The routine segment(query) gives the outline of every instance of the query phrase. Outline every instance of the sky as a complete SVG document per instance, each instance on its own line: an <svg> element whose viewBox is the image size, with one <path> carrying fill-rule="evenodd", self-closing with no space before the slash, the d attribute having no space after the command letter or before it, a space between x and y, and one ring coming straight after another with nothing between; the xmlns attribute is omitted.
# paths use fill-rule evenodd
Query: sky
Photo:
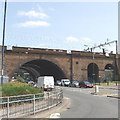
<svg viewBox="0 0 120 120"><path fill-rule="evenodd" d="M118 3L116 2L8 2L7 7L6 27L5 40L5 45L8 46L33 47L38 48L59 49L70 50L77 50L82 51L85 49L96 46L100 44L104 44L106 42L115 41L113 40L118 40ZM0 2L0 29L0 38L2 42L3 16L4 2ZM104 47L107 52L111 52L112 51L116 52L115 49L115 43L111 44ZM97 51L102 52L102 49L94 49Z"/></svg>

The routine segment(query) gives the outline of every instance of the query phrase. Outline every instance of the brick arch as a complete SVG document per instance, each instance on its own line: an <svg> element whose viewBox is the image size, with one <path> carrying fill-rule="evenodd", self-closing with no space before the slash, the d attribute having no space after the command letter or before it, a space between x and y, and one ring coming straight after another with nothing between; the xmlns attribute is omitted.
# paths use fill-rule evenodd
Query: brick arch
<svg viewBox="0 0 120 120"><path fill-rule="evenodd" d="M105 65L104 72L105 76L104 77L104 81L108 82L106 81L112 81L115 76L114 77L115 66L114 68L113 64L109 63Z"/></svg>
<svg viewBox="0 0 120 120"><path fill-rule="evenodd" d="M114 68L113 64L109 63L107 64L106 64L104 69L114 69Z"/></svg>
<svg viewBox="0 0 120 120"><path fill-rule="evenodd" d="M89 63L87 67L88 81L93 82L97 82L99 79L99 68L97 64L93 62L91 63Z"/></svg>
<svg viewBox="0 0 120 120"><path fill-rule="evenodd" d="M35 70L37 74L38 73L40 74L36 76L34 76L34 79L36 79L35 82L39 76L40 75L45 76L50 75L54 76L55 80L59 79L66 78L66 76L64 72L59 65L52 61L53 60L43 59L32 59L34 60L25 61L21 63L21 65L16 71L20 69L26 68L27 72L31 73L30 72L30 69L31 71L32 69L31 74L33 70L33 72L36 73L34 72Z"/></svg>
<svg viewBox="0 0 120 120"><path fill-rule="evenodd" d="M60 60L55 60L57 59L50 57L52 58L45 57L41 57L36 59L35 58L33 59L27 60L29 59L22 61L20 66L28 62L35 60L45 60L55 64L60 68L62 69L60 70L64 71L64 73L67 77L67 71L65 65L60 62Z"/></svg>

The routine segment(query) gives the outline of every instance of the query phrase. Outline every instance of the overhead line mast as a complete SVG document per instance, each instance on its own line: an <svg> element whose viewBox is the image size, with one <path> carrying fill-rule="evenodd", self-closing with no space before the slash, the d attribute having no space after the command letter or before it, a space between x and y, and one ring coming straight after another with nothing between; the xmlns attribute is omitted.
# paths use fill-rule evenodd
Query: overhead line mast
<svg viewBox="0 0 120 120"><path fill-rule="evenodd" d="M93 49L102 47L106 45L109 45L113 43L116 43L116 55L117 53L117 40L113 40L115 41L106 42L103 44L98 45L90 48L89 47L86 49L83 50L86 51L91 50L91 53Z"/></svg>

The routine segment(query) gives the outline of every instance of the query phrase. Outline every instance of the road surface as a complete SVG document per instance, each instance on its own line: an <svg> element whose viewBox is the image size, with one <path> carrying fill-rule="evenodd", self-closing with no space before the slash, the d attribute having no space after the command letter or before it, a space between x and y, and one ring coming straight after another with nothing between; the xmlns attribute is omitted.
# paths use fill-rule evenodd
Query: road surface
<svg viewBox="0 0 120 120"><path fill-rule="evenodd" d="M70 107L66 109L66 111L61 112L61 118L118 118L118 99L114 98L109 98L104 96L100 96L92 95L89 93L91 90L91 88L84 89L80 88L73 88L67 87L63 87L64 96L69 98L71 99L71 103Z"/></svg>

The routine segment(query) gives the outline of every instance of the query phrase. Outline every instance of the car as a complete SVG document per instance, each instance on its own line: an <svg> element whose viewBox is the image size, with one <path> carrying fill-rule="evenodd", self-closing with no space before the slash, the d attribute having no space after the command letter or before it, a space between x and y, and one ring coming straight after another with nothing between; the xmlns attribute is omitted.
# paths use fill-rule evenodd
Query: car
<svg viewBox="0 0 120 120"><path fill-rule="evenodd" d="M61 86L61 81L59 80L58 79L55 83L56 85Z"/></svg>
<svg viewBox="0 0 120 120"><path fill-rule="evenodd" d="M69 86L70 82L70 80L68 79L61 79L61 85L64 86Z"/></svg>
<svg viewBox="0 0 120 120"><path fill-rule="evenodd" d="M93 84L87 81L82 81L79 83L79 87L90 88L94 87L93 86Z"/></svg>
<svg viewBox="0 0 120 120"><path fill-rule="evenodd" d="M28 82L28 83L30 86L37 87L37 84L35 82L31 81Z"/></svg>
<svg viewBox="0 0 120 120"><path fill-rule="evenodd" d="M79 81L72 81L69 85L69 87L79 87Z"/></svg>

